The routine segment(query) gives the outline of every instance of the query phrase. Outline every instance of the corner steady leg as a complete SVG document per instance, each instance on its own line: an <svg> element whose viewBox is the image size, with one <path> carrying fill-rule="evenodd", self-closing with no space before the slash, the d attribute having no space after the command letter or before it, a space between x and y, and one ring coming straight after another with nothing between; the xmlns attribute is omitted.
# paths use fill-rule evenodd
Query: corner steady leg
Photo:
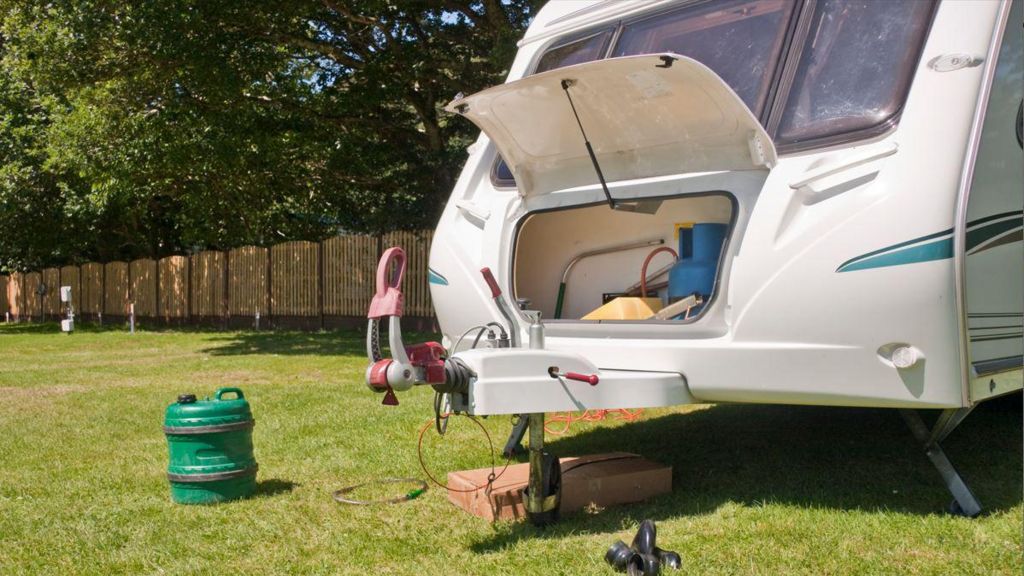
<svg viewBox="0 0 1024 576"><path fill-rule="evenodd" d="M503 450L503 457L510 459L521 453L525 452L525 448L521 445L529 425L529 417L525 414L518 414L512 430Z"/></svg>
<svg viewBox="0 0 1024 576"><path fill-rule="evenodd" d="M529 414L529 470L528 485L523 494L524 506L529 520L534 525L540 527L552 524L559 520L561 488L561 472L559 460L544 449L544 413Z"/></svg>
<svg viewBox="0 0 1024 576"><path fill-rule="evenodd" d="M973 407L943 410L933 428L929 429L917 411L906 409L900 409L901 414L916 438L924 447L926 454L938 471L953 497L948 511L953 514L972 518L978 516L982 510L981 505L943 451L939 443L947 437L971 411Z"/></svg>

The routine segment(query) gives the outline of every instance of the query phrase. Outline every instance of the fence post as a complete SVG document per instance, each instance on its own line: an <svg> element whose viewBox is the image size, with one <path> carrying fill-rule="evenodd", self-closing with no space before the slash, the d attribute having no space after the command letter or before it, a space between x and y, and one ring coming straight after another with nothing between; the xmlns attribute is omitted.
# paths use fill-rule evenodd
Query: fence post
<svg viewBox="0 0 1024 576"><path fill-rule="evenodd" d="M267 309L265 314L269 326L273 327L272 282L273 267L272 262L272 246L267 248L266 255L266 299Z"/></svg>
<svg viewBox="0 0 1024 576"><path fill-rule="evenodd" d="M104 262L101 266L101 290L100 323L102 326L102 315L105 311L106 297L106 285L107 281L106 274L106 267Z"/></svg>
<svg viewBox="0 0 1024 576"><path fill-rule="evenodd" d="M125 310L128 314L130 318L129 320L131 333L134 333L134 312L135 292L132 280L132 261L130 258L127 263L127 300Z"/></svg>
<svg viewBox="0 0 1024 576"><path fill-rule="evenodd" d="M225 328L229 328L230 322L229 282L230 274L230 250L222 251L225 260L222 286L223 286L222 306L223 314L223 324Z"/></svg>
<svg viewBox="0 0 1024 576"><path fill-rule="evenodd" d="M317 278L318 282L318 300L317 298L320 320L320 331L324 330L325 326L324 297L324 287L325 283L324 274L324 257L323 240L317 243L318 260L317 264L318 268Z"/></svg>
<svg viewBox="0 0 1024 576"><path fill-rule="evenodd" d="M160 314L160 257L155 257L155 287L154 294L155 302L154 307L155 321L159 321L161 317Z"/></svg>
<svg viewBox="0 0 1024 576"><path fill-rule="evenodd" d="M192 294L192 254L186 256L186 269L185 274L186 278L185 287L185 292L186 306L184 323L192 323L192 302L191 298Z"/></svg>

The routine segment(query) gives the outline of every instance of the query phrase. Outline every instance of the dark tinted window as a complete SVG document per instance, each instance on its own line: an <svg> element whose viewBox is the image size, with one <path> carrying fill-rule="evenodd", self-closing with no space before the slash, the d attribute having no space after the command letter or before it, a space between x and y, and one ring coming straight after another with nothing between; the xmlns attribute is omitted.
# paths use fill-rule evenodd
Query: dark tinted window
<svg viewBox="0 0 1024 576"><path fill-rule="evenodd" d="M931 18L933 3L928 1L824 0L818 4L775 139L780 143L796 143L869 128L884 123L899 110L908 90Z"/></svg>
<svg viewBox="0 0 1024 576"><path fill-rule="evenodd" d="M514 186L515 182L514 177L510 169L503 159L499 155L499 157L494 170L494 180L501 185Z"/></svg>
<svg viewBox="0 0 1024 576"><path fill-rule="evenodd" d="M538 73L575 64L596 60L604 57L612 31L606 30L553 48L544 54L539 61L536 71Z"/></svg>
<svg viewBox="0 0 1024 576"><path fill-rule="evenodd" d="M626 24L615 46L613 56L621 56L665 52L673 52L690 57L709 67L731 87L755 114L760 114L765 101L795 2L788 0L719 0L698 5L666 14L661 14L638 22Z"/></svg>

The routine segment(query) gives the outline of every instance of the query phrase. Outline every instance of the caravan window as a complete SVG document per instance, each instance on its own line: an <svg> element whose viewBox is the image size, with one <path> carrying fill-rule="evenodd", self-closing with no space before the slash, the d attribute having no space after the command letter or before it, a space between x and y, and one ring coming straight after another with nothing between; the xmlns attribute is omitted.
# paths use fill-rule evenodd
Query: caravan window
<svg viewBox="0 0 1024 576"><path fill-rule="evenodd" d="M782 151L827 145L871 135L888 127L900 111L909 89L937 3L933 0L884 1L870 0L823 0L802 3L791 0L715 0L689 3L683 8L660 12L620 24L617 36L610 27L556 45L540 56L536 73L600 58L672 51L696 59L718 74L762 121ZM515 187L515 180L500 157L493 167L492 180L496 186Z"/></svg>
<svg viewBox="0 0 1024 576"><path fill-rule="evenodd" d="M780 145L793 144L870 129L885 124L898 112L908 91L931 19L934 4L929 1L897 2L879 2L872 0L824 0L817 5L782 116L775 139Z"/></svg>
<svg viewBox="0 0 1024 576"><path fill-rule="evenodd" d="M612 35L612 29L604 31L551 48L541 58L534 73L538 73L563 67L601 59L606 53L609 41Z"/></svg>
<svg viewBox="0 0 1024 576"><path fill-rule="evenodd" d="M727 83L756 115L760 115L765 103L793 9L796 3L786 0L733 0L699 4L666 14L658 14L640 21L625 24L615 47L612 57L665 52L673 52L690 57L709 67Z"/></svg>

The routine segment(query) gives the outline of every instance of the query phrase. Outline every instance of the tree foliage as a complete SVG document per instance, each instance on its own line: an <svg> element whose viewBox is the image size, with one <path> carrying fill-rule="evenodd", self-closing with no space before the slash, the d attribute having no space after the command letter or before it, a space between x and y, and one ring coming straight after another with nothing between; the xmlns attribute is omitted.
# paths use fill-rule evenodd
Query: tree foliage
<svg viewBox="0 0 1024 576"><path fill-rule="evenodd" d="M515 44L534 12L536 0L306 0L250 3L222 0L109 1L105 0L0 0L0 245L0 267L14 268L80 260L159 256L196 247L226 248L245 244L321 238L339 229L370 231L434 225L476 131L468 123L447 117L440 108L458 92L471 92L502 81L514 56Z"/></svg>

